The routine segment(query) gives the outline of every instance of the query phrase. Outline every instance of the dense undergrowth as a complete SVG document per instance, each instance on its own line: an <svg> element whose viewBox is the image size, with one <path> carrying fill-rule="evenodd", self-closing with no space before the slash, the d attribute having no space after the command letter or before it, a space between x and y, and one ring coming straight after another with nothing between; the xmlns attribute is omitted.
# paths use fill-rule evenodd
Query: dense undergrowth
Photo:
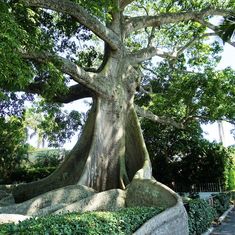
<svg viewBox="0 0 235 235"><path fill-rule="evenodd" d="M74 235L87 234L91 235L104 234L120 234L126 235L131 234L139 228L144 222L148 220L162 211L162 208L145 207L140 208L125 208L118 211L112 212L88 212L80 214L81 213L71 213L60 215L51 215L38 218L32 218L28 220L23 221L16 225L12 224L6 224L0 226L0 234L3 235L70 235Z"/></svg>

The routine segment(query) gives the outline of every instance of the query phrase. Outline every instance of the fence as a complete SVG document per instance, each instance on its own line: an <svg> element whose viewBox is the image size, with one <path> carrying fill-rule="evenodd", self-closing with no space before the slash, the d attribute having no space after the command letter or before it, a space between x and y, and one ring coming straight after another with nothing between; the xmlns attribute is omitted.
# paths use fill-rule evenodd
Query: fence
<svg viewBox="0 0 235 235"><path fill-rule="evenodd" d="M178 183L173 185L172 188L174 191L179 192L221 192L225 190L224 186L219 182L215 183L205 183L189 185L181 184Z"/></svg>

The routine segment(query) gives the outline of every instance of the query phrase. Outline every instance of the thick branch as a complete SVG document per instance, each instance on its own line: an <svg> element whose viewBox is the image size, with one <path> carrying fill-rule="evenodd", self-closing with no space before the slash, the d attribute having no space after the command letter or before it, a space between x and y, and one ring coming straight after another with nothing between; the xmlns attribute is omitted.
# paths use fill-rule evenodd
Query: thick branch
<svg viewBox="0 0 235 235"><path fill-rule="evenodd" d="M68 0L59 0L61 1L55 0L24 0L25 5L29 7L37 7L54 10L55 11L70 15L70 16L74 17L77 21L85 26L93 32L99 37L106 42L107 42L112 49L115 50L119 49L121 47L121 43L118 37L113 31L109 29L96 18L89 14L83 7L76 3Z"/></svg>
<svg viewBox="0 0 235 235"><path fill-rule="evenodd" d="M69 92L64 95L57 95L52 99L56 102L63 103L70 103L70 102L85 98L89 98L94 96L94 92L93 94L90 90L79 84L69 87Z"/></svg>
<svg viewBox="0 0 235 235"><path fill-rule="evenodd" d="M23 58L28 59L34 60L41 63L51 62L53 63L64 73L71 76L73 80L81 84L86 87L95 91L102 94L103 93L102 89L102 85L99 82L99 76L95 73L90 72L86 72L85 70L69 60L59 56L50 54L51 53L23 53L22 56Z"/></svg>
<svg viewBox="0 0 235 235"><path fill-rule="evenodd" d="M144 118L146 118L156 123L158 123L166 125L171 125L179 129L184 129L184 126L180 123L178 123L172 119L163 117L160 117L156 115L149 111L145 110L142 108L136 105L135 104L135 109L138 115Z"/></svg>
<svg viewBox="0 0 235 235"><path fill-rule="evenodd" d="M121 0L120 3L121 10L122 9L126 8L125 7L135 1L133 0Z"/></svg>
<svg viewBox="0 0 235 235"><path fill-rule="evenodd" d="M67 92L65 93L67 94L57 94L51 99L54 101L58 103L69 103L73 101L85 98L93 97L94 94L88 89L83 86L79 84L77 84L69 87ZM31 83L30 85L23 90L26 92L28 92L34 94L43 95L44 85L43 83Z"/></svg>
<svg viewBox="0 0 235 235"><path fill-rule="evenodd" d="M158 56L162 58L175 59L176 57L171 53L169 53L165 52L158 48L154 47L147 47L149 48L145 48L133 53L129 54L129 60L132 65L134 65L142 62L146 60L150 59L155 56Z"/></svg>
<svg viewBox="0 0 235 235"><path fill-rule="evenodd" d="M126 19L125 26L125 32L128 34L139 29L142 29L148 27L158 27L162 25L187 21L192 20L198 21L198 19L202 19L207 16L216 15L226 16L227 15L234 15L235 11L222 9L206 9L199 12L190 11L190 12L175 13L171 13L163 14L152 16L141 16L129 18Z"/></svg>

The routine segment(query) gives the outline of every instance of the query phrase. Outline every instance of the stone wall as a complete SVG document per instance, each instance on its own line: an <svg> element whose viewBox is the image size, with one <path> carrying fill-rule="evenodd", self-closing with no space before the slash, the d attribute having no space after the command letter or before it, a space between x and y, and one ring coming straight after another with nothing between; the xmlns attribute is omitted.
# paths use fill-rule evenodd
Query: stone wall
<svg viewBox="0 0 235 235"><path fill-rule="evenodd" d="M127 197L126 202L127 206L138 206L136 205L151 206L162 207L166 210L152 218L142 225L133 235L169 235L169 234L176 235L189 235L188 224L188 218L187 213L184 207L181 197L169 188L155 180L146 180L134 179L127 189Z"/></svg>

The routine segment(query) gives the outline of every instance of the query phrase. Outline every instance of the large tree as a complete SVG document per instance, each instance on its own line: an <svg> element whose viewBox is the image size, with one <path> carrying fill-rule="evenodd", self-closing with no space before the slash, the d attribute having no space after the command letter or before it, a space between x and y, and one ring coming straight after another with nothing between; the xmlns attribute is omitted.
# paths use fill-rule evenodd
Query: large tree
<svg viewBox="0 0 235 235"><path fill-rule="evenodd" d="M57 188L77 183L89 186L99 191L115 188L125 188L134 177L148 180L152 177L150 160L144 141L136 112L157 122L182 128L186 121L191 118L190 111L182 122L157 116L134 105L134 99L137 91L145 92L145 75L144 68L150 70L152 65L144 63L154 57L158 57L169 62L173 66L176 61L184 59L193 61L195 56L195 66L199 60L203 60L203 55L196 51L207 44L205 51L215 58L216 44L210 45L205 39L220 33L219 28L208 21L214 16L230 17L235 14L233 1L188 1L114 0L104 1L62 0L58 1L54 0L5 0L0 3L1 15L0 86L3 91L22 91L44 97L48 102L67 103L87 97L92 97L92 106L85 125L78 141L65 160L53 174L42 180L28 184L19 185L13 188L13 193L16 200L21 201ZM199 67L195 72L207 72L205 68ZM180 67L176 69L188 70L187 66ZM207 31L208 27L214 31ZM99 52L103 47L103 53ZM73 85L68 81L74 81Z"/></svg>

